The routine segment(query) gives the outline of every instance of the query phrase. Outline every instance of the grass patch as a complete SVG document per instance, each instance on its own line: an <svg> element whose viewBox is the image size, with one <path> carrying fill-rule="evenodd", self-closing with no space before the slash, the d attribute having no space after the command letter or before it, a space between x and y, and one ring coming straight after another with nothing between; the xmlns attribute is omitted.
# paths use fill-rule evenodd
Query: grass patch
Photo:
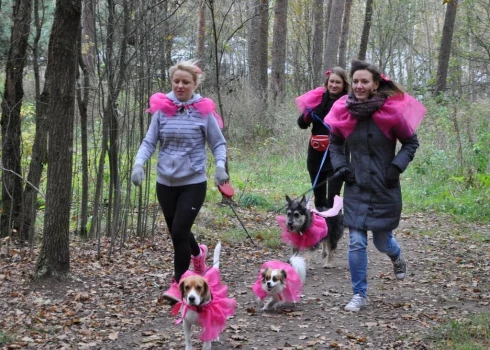
<svg viewBox="0 0 490 350"><path fill-rule="evenodd" d="M6 333L0 331L0 345L10 344L11 343L14 341L13 337Z"/></svg>
<svg viewBox="0 0 490 350"><path fill-rule="evenodd" d="M432 342L436 349L453 350L482 350L490 348L490 314L476 314L460 320L453 320L442 326L436 329L432 338Z"/></svg>
<svg viewBox="0 0 490 350"><path fill-rule="evenodd" d="M259 242L265 247L274 249L279 247L282 243L281 240L281 236L278 232L278 228L265 228L263 229L247 230L255 243ZM235 228L221 233L221 239L225 242L232 243L244 241L250 241L245 231L240 226Z"/></svg>

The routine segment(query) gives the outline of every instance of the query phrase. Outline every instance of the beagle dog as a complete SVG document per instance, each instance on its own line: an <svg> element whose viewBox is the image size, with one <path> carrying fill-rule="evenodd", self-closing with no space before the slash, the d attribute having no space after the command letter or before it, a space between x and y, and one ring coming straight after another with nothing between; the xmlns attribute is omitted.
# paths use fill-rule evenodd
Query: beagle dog
<svg viewBox="0 0 490 350"><path fill-rule="evenodd" d="M211 341L219 339L219 336L226 326L227 319L234 314L236 307L236 300L227 297L228 287L220 283L221 279L219 271L219 257L221 249L221 244L219 241L214 251L214 257L213 266L204 272L203 276L197 274L188 270L182 277L179 284L182 300L173 307L172 314L177 315L180 311L182 318L185 341L185 350L192 350L191 329L193 325L201 326L200 339L203 343L202 350L211 350Z"/></svg>

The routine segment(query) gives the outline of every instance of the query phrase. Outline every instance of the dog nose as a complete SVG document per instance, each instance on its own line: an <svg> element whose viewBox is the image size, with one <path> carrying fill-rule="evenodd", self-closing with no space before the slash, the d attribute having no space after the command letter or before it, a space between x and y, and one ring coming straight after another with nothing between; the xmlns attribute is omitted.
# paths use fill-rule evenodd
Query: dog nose
<svg viewBox="0 0 490 350"><path fill-rule="evenodd" d="M190 296L189 299L189 300L192 304L195 300L195 297L194 296Z"/></svg>
<svg viewBox="0 0 490 350"><path fill-rule="evenodd" d="M267 282L267 286L270 287L271 286L271 282Z"/></svg>

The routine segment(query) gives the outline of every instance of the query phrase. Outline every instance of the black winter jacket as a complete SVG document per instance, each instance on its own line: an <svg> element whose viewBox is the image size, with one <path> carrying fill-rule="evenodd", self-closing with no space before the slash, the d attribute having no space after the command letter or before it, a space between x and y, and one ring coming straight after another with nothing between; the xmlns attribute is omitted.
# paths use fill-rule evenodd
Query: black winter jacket
<svg viewBox="0 0 490 350"><path fill-rule="evenodd" d="M394 230L399 224L402 207L402 199L400 183L394 188L388 189L385 183L385 177L387 170L391 164L395 165L403 172L412 160L419 145L416 133L408 140L400 140L402 146L396 154L396 142L387 138L376 124L371 117L366 120L359 121L350 135L345 139L341 136L331 133L330 138L330 154L333 167L335 171L344 166L348 166L355 177L355 183L344 185L344 226L364 230ZM348 147L351 155L351 164L347 164L344 153L345 143Z"/></svg>

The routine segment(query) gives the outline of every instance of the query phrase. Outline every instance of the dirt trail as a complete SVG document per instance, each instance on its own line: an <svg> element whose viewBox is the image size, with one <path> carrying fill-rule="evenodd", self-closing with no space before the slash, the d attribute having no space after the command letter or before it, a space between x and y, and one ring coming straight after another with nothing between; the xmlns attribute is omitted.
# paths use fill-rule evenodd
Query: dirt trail
<svg viewBox="0 0 490 350"><path fill-rule="evenodd" d="M490 227L473 227L480 234L486 234L488 238L486 245L467 244L467 235L471 234L471 227L464 227L466 235L457 231L456 227L446 226L443 218L416 215L405 218L397 232L397 237L405 251L408 263L408 276L403 282L395 279L390 260L374 248L370 239L369 254L369 277L368 306L358 313L344 312L343 307L352 297L347 258L347 235L341 240L333 269L323 269L319 250L312 257L303 298L295 305L287 305L275 311L262 311L257 308L250 287L254 283L258 269L262 262L278 258L284 261L288 259L289 249L252 255L250 248L223 246L222 278L229 286L231 292L238 302L237 312L219 341L214 344L213 349L305 349L341 348L352 349L423 349L429 347L427 337L431 329L448 319L459 319L467 314L489 309L490 295ZM168 307L164 307L154 321L146 326L162 337L161 348L182 349L183 333L179 326L173 325L174 318L169 316ZM134 334L128 334L119 339L138 347L145 338ZM200 344L196 341L195 345L198 349ZM428 233L420 235L420 230Z"/></svg>
<svg viewBox="0 0 490 350"><path fill-rule="evenodd" d="M460 319L472 313L490 309L490 226L452 224L444 217L423 214L404 217L396 236L403 248L408 262L408 277L403 281L395 280L390 260L375 250L371 240L369 246L369 276L368 305L358 313L344 312L343 308L352 296L347 260L347 234L340 242L333 269L322 269L321 251L313 253L302 300L295 305L287 305L275 311L262 311L257 308L251 288L262 262L273 259L287 260L290 250L286 248L275 250L251 247L246 239L242 244L223 244L221 260L222 278L238 303L237 311L213 349L326 349L331 348L354 349L431 349L428 336L433 328L450 319ZM157 300L170 277L171 265L171 249L168 239L158 239L150 244L133 244L125 247L111 262L96 261L94 246L86 243L73 244L72 253L73 279L64 283L53 282L33 285L27 281L27 272L32 270L34 261L19 254L0 260L0 329L13 339L5 348L126 349L184 349L182 325L174 325L175 318L170 313L170 306ZM474 233L485 238L474 244L467 238ZM195 349L202 348L194 331ZM267 220L269 225L275 224L272 214ZM211 249L216 242L208 238L207 242Z"/></svg>

